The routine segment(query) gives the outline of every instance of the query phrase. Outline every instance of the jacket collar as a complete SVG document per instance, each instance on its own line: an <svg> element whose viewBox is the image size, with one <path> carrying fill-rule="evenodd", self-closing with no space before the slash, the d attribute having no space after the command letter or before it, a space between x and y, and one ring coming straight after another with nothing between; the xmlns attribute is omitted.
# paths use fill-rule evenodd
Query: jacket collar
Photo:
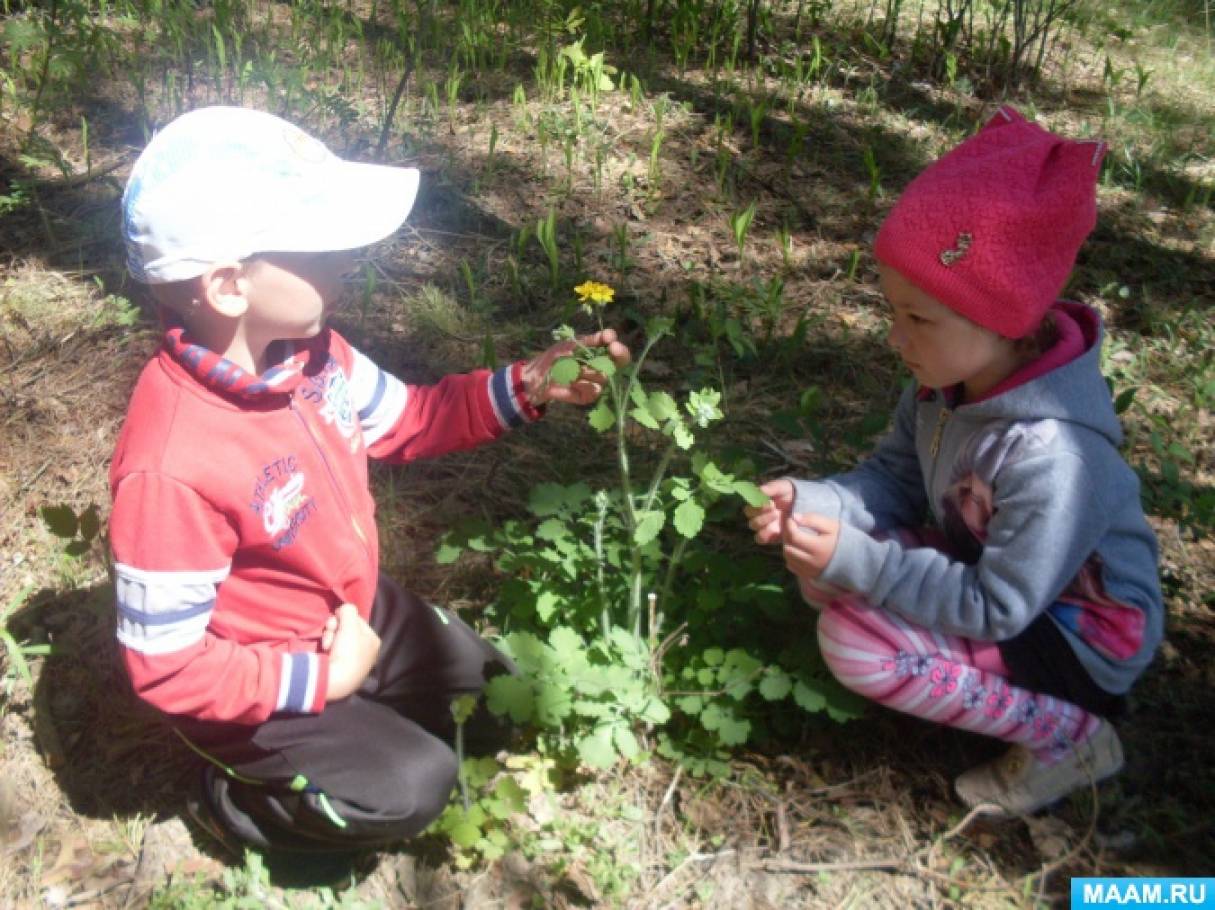
<svg viewBox="0 0 1215 910"><path fill-rule="evenodd" d="M272 365L260 376L250 373L231 361L193 341L182 326L172 326L165 332L164 349L174 361L206 388L224 395L250 401L264 401L271 395L290 395L304 378L324 366L325 358L316 354L328 350L329 328L324 329L316 338L301 342L276 342L268 352Z"/></svg>

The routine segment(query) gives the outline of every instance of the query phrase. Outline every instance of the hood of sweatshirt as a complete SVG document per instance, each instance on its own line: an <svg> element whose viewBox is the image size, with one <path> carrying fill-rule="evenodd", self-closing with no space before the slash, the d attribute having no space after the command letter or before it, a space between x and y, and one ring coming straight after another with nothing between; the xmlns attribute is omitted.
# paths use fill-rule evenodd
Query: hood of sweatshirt
<svg viewBox="0 0 1215 910"><path fill-rule="evenodd" d="M1041 356L1015 372L979 399L958 406L958 416L981 421L1058 420L1079 425L1102 435L1116 448L1122 443L1122 430L1110 400L1110 390L1101 373L1099 361L1104 331L1099 313L1086 305L1059 300L1052 308L1058 337L1055 344ZM950 408L954 407L952 392L924 389L919 393L922 400L942 396Z"/></svg>

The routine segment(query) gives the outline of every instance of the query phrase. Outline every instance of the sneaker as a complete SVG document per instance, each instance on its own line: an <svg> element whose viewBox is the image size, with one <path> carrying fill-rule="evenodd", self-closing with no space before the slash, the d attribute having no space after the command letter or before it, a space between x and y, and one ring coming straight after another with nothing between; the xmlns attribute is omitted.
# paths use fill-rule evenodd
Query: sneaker
<svg viewBox="0 0 1215 910"><path fill-rule="evenodd" d="M186 813L194 824L218 843L228 854L240 858L243 854L243 847L234 835L226 829L213 813L208 797L212 787L212 780L216 769L209 764L202 768L198 784L194 790L186 796Z"/></svg>
<svg viewBox="0 0 1215 910"><path fill-rule="evenodd" d="M1113 727L1104 719L1097 730L1066 757L1053 764L1042 764L1025 745L1013 745L1003 756L963 773L955 781L955 791L968 807L989 806L988 814L1005 815L1028 815L1063 798L1074 791L1114 775L1123 767L1124 759L1121 743Z"/></svg>

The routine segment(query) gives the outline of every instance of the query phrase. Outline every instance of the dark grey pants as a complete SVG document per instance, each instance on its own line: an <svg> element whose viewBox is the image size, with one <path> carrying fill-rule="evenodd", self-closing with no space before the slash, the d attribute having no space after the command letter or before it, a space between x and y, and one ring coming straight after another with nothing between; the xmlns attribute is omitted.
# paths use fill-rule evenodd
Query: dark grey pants
<svg viewBox="0 0 1215 910"><path fill-rule="evenodd" d="M493 675L515 672L511 662L450 612L428 605L382 575L369 621L383 642L374 669L356 694L330 704L318 715L274 716L256 727L176 718L173 722L191 743L213 760L215 768L204 775L204 807L222 827L246 844L263 849L332 851L380 845L417 835L444 810L457 779L457 761L451 745L456 730L449 706L455 695L478 692ZM506 744L508 730L480 709L464 728L469 753L483 752Z"/></svg>

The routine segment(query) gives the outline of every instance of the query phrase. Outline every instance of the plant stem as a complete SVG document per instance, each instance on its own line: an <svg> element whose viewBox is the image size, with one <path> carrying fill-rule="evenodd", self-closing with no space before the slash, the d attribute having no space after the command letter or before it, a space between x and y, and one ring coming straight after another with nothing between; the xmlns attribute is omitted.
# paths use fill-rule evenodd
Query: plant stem
<svg viewBox="0 0 1215 910"><path fill-rule="evenodd" d="M633 496L626 437L626 409L642 365L651 349L664 333L660 332L648 339L629 375L628 381L622 392L614 375L609 384L616 416L618 458L627 531L630 549L630 567L629 624L635 634L639 634L641 618L641 597L643 574L641 550L635 540L637 517Z"/></svg>
<svg viewBox="0 0 1215 910"><path fill-rule="evenodd" d="M651 483L644 502L643 511L649 511L657 495L658 489L676 449L677 445L672 441L663 454L652 478Z"/></svg>
<svg viewBox="0 0 1215 910"><path fill-rule="evenodd" d="M681 561L689 539L681 536L674 549L668 562L667 571L659 596L659 602L665 605L673 586L676 570Z"/></svg>
<svg viewBox="0 0 1215 910"><path fill-rule="evenodd" d="M593 542L596 560L597 587L601 610L601 624L604 641L608 639L611 625L610 620L609 606L604 583L604 571L603 532L607 514L606 501L599 509L593 531Z"/></svg>

